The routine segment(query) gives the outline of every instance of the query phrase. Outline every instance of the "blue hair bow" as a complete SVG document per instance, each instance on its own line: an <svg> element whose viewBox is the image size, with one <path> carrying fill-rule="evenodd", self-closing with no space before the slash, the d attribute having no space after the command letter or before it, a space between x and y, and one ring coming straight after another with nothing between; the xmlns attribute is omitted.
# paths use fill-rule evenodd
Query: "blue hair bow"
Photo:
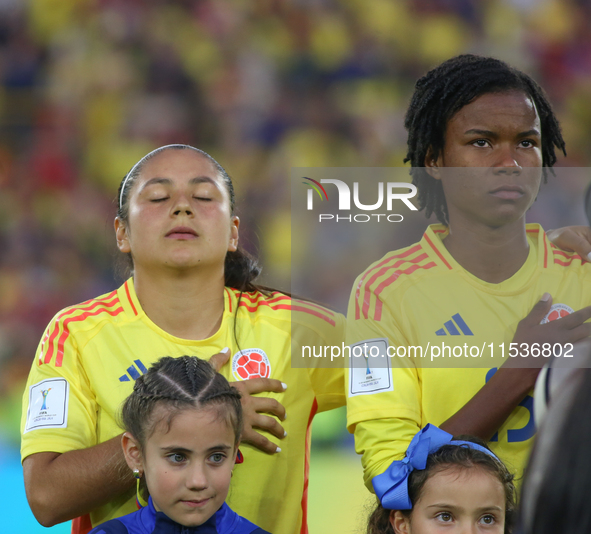
<svg viewBox="0 0 591 534"><path fill-rule="evenodd" d="M398 461L394 461L385 472L372 478L372 482L375 492L384 508L392 510L410 510L412 506L408 492L408 477L413 470L424 470L426 466L428 455L448 444L462 446L478 450L498 459L491 451L475 443L466 441L454 440L452 435L431 424L428 424L414 436L406 452L405 459Z"/></svg>

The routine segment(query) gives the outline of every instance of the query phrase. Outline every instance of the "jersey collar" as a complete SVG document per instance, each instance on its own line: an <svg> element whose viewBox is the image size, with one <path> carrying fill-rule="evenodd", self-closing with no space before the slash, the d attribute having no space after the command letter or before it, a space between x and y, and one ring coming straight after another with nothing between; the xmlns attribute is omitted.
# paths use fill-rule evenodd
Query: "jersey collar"
<svg viewBox="0 0 591 534"><path fill-rule="evenodd" d="M150 532L165 534L218 534L217 525L224 521L230 510L228 506L224 503L220 509L204 523L198 526L192 527L186 527L174 521L162 512L155 511L151 496L148 503L148 528L154 529Z"/></svg>
<svg viewBox="0 0 591 534"><path fill-rule="evenodd" d="M226 326L236 310L237 300L234 290L228 288L224 288L224 308L222 322L217 332L207 339L199 340L188 340L176 337L163 330L150 319L145 313L135 291L133 278L131 276L118 290L118 296L127 315L131 318L137 317L164 338L177 344L184 345L210 345L213 343L221 342L223 347L225 342Z"/></svg>
<svg viewBox="0 0 591 534"><path fill-rule="evenodd" d="M470 284L493 293L499 293L508 294L523 291L533 282L536 269L540 267L547 267L549 246L547 238L541 226L537 224L526 224L526 233L530 248L527 259L523 265L512 277L498 284L486 282L471 274L458 264L448 251L442 240L448 235L449 231L447 225L435 224L429 226L422 238L421 245L438 265L447 270L453 270L465 278Z"/></svg>

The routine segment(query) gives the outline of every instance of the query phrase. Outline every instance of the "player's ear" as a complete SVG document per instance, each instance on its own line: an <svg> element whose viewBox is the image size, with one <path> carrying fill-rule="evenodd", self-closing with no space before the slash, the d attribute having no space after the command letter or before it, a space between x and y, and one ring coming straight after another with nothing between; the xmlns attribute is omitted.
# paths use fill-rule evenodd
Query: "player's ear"
<svg viewBox="0 0 591 534"><path fill-rule="evenodd" d="M128 231L127 227L123 220L118 217L115 217L114 223L117 245L120 251L124 253L131 253L131 248L129 242Z"/></svg>
<svg viewBox="0 0 591 534"><path fill-rule="evenodd" d="M135 472L138 471L141 479L144 471L143 460L139 443L131 433L125 432L122 436L122 446L126 462L130 469Z"/></svg>
<svg viewBox="0 0 591 534"><path fill-rule="evenodd" d="M440 180L441 178L440 168L442 165L441 156L441 152L436 158L432 147L430 146L427 151L424 162L425 170L429 175L435 179Z"/></svg>
<svg viewBox="0 0 591 534"><path fill-rule="evenodd" d="M409 534L410 530L410 518L405 516L401 511L392 510L389 517L389 521L395 534Z"/></svg>
<svg viewBox="0 0 591 534"><path fill-rule="evenodd" d="M240 220L236 215L231 217L230 239L229 243L228 250L233 252L237 250L238 246L239 238L239 230Z"/></svg>

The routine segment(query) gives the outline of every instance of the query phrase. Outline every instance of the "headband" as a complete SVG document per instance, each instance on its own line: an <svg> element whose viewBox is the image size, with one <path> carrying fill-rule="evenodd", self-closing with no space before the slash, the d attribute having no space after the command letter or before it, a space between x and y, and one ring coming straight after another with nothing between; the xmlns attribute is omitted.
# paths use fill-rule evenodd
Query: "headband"
<svg viewBox="0 0 591 534"><path fill-rule="evenodd" d="M132 168L127 174L123 182L121 189L119 200L119 208L121 208L123 196L125 189L126 184L129 179L133 174L136 168L144 162L148 158L157 152L168 148L177 147L185 147L194 148L186 145L176 143L159 147L153 150L141 158Z"/></svg>
<svg viewBox="0 0 591 534"><path fill-rule="evenodd" d="M406 452L405 459L398 461L394 461L385 472L372 478L372 484L376 494L385 509L396 510L411 510L412 506L408 492L408 480L410 473L414 470L424 470L426 466L428 455L435 452L445 445L456 445L480 451L492 457L500 462L496 455L486 448L473 442L458 440L454 440L452 435L431 424L428 424L414 436Z"/></svg>

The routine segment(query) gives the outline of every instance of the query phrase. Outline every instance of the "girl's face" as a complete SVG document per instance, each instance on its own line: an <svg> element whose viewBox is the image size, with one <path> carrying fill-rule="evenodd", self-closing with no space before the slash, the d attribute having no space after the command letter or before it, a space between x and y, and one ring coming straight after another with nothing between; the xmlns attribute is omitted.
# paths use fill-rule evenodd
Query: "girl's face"
<svg viewBox="0 0 591 534"><path fill-rule="evenodd" d="M160 268L190 269L195 267L210 268L223 274L223 266L226 253L237 249L239 220L232 216L227 188L214 165L199 153L189 149L182 150L168 149L156 155L145 163L131 190L129 197L129 215L126 223L116 218L115 225L118 247L123 252L132 254L135 269Z"/></svg>
<svg viewBox="0 0 591 534"><path fill-rule="evenodd" d="M164 513L170 518L184 526L198 526L207 521L223 504L227 496L236 455L235 436L234 431L225 419L219 417L219 411L213 408L199 409L188 408L174 416L169 427L168 412L165 408L153 414L159 422L153 433L146 441L141 461L141 465L149 492L156 510Z"/></svg>
<svg viewBox="0 0 591 534"><path fill-rule="evenodd" d="M498 226L520 219L535 200L540 186L542 174L541 125L535 105L525 93L517 91L483 94L459 110L447 123L444 146L436 161L427 156L425 163L429 175L441 180L449 213L450 224L461 219L470 223L483 223L488 226Z"/></svg>
<svg viewBox="0 0 591 534"><path fill-rule="evenodd" d="M481 467L465 468L452 467L430 476L424 484L422 492L409 517L404 516L400 511L393 511L390 515L390 522L396 534L477 534L481 533L492 534L503 534L505 519L505 494L503 486L496 476Z"/></svg>

